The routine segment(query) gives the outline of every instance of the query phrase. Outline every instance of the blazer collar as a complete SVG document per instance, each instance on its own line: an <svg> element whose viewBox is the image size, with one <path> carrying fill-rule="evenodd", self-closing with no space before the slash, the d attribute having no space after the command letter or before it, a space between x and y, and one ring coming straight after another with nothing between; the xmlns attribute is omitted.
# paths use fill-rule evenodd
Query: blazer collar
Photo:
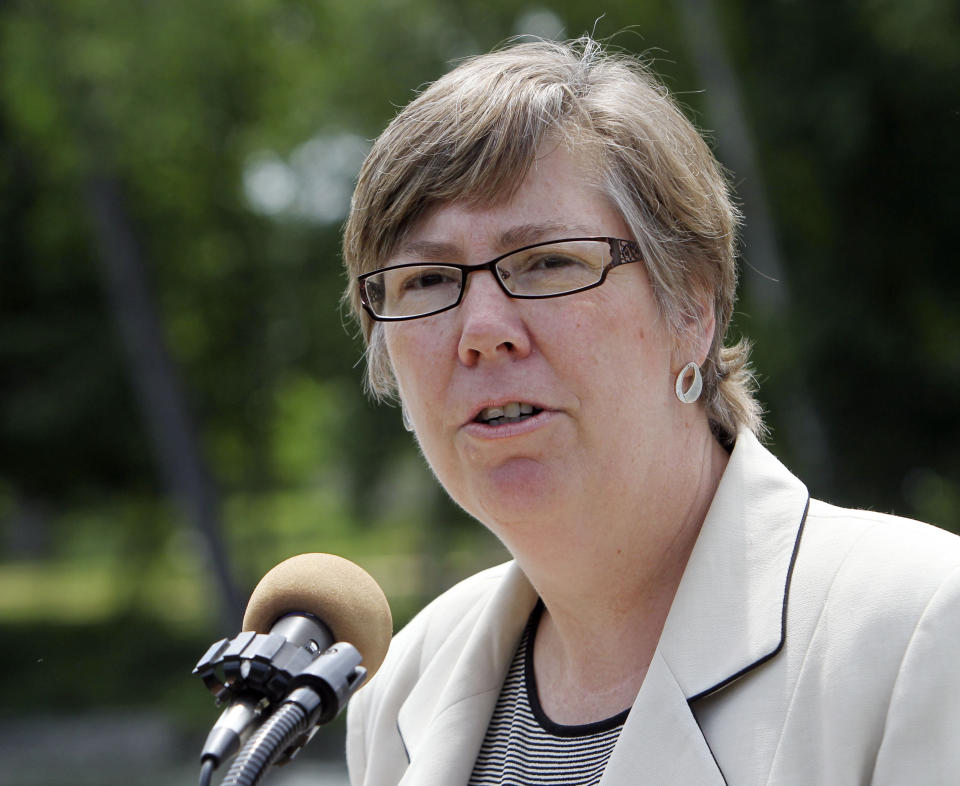
<svg viewBox="0 0 960 786"><path fill-rule="evenodd" d="M719 689L777 653L783 644L790 579L809 498L806 487L793 475L747 431L741 431L679 585L658 646L685 695L691 701Z"/></svg>

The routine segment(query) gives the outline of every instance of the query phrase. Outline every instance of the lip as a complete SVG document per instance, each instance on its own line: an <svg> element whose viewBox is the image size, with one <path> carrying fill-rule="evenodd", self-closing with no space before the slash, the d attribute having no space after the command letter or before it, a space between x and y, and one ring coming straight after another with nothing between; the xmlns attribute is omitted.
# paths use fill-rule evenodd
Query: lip
<svg viewBox="0 0 960 786"><path fill-rule="evenodd" d="M535 400L514 397L485 402L476 408L470 418L463 423L462 428L469 435L483 439L498 439L521 435L534 431L543 426L559 414L557 410L552 409ZM517 400L528 403L540 410L537 414L530 416L521 421L494 426L476 421L476 417L485 409L489 407L502 407Z"/></svg>
<svg viewBox="0 0 960 786"><path fill-rule="evenodd" d="M496 399L487 400L475 406L462 425L468 425L475 422L477 417L486 409L494 407L504 408L509 404L515 402L521 402L529 404L536 408L544 411L552 408L532 398L516 397L513 398L501 396Z"/></svg>

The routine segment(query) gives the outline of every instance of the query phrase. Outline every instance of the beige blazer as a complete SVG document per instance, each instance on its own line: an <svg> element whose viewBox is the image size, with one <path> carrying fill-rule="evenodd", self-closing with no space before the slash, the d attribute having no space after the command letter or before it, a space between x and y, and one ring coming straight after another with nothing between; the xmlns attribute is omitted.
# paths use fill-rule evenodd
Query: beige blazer
<svg viewBox="0 0 960 786"><path fill-rule="evenodd" d="M683 577L648 672L600 784L798 784L960 784L960 538L927 525L875 513L839 509L808 498L807 489L748 433L741 433ZM349 708L347 754L353 786L456 786L468 780L512 655L537 597L521 571L510 563L469 578L434 601L396 636L381 672L355 697Z"/></svg>

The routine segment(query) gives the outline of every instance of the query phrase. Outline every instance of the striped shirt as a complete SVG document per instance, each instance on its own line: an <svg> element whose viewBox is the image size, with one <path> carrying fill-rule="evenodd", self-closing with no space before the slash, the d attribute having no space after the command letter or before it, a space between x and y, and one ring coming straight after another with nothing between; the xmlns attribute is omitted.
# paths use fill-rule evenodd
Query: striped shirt
<svg viewBox="0 0 960 786"><path fill-rule="evenodd" d="M533 666L533 643L543 606L541 601L532 613L507 675L474 767L469 786L560 786L595 786L600 780L629 710L605 720L583 725L559 725L547 718L539 702Z"/></svg>

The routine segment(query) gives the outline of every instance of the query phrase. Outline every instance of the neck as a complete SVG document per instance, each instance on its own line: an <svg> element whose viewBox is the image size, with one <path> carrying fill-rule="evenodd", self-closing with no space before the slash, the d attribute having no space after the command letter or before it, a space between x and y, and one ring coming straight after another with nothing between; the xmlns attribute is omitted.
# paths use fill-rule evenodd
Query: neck
<svg viewBox="0 0 960 786"><path fill-rule="evenodd" d="M707 430L707 437L681 446L683 460L663 463L667 470L660 484L645 484L648 500L626 512L624 521L595 521L605 535L591 538L589 547L548 549L516 557L546 606L535 643L534 660L544 710L557 722L582 723L606 718L628 707L639 690L691 552L729 457Z"/></svg>

